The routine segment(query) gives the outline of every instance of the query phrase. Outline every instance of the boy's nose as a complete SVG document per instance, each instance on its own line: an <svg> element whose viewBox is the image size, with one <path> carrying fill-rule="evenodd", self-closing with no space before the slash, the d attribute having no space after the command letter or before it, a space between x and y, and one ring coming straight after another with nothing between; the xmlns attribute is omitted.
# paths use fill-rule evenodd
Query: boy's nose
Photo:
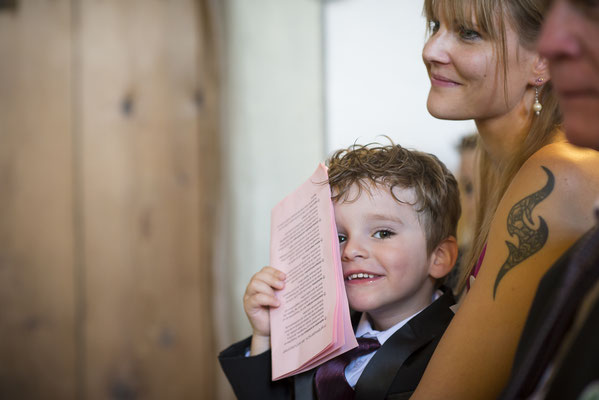
<svg viewBox="0 0 599 400"><path fill-rule="evenodd" d="M365 246L362 245L359 241L355 240L350 240L348 239L345 244L341 256L342 261L352 261L358 258L368 258L368 252Z"/></svg>

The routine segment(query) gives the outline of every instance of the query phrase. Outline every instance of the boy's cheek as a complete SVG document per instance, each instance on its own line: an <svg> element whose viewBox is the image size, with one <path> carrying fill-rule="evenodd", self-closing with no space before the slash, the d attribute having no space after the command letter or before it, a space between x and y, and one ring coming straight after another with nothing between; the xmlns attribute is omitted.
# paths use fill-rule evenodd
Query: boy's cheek
<svg viewBox="0 0 599 400"><path fill-rule="evenodd" d="M348 287L347 282L345 285L347 298L350 308L355 309L356 297L354 293L352 292L351 287Z"/></svg>
<svg viewBox="0 0 599 400"><path fill-rule="evenodd" d="M371 304L370 304L374 299L375 296L373 294L367 295L369 294L360 293L354 289L356 288L349 287L346 283L346 292L348 300L349 306L351 309L360 312L365 312L369 311Z"/></svg>

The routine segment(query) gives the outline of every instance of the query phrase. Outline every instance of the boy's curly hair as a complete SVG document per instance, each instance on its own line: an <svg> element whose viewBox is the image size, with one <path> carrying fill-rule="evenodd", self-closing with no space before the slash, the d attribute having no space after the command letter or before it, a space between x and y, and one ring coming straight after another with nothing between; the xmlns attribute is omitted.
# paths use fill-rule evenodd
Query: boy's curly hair
<svg viewBox="0 0 599 400"><path fill-rule="evenodd" d="M427 251L429 255L442 241L450 236L456 236L457 222L461 212L457 182L454 176L435 155L407 149L393 143L385 146L378 143L372 143L367 145L355 145L336 151L327 161L329 179L328 182L333 193L332 201L356 201L348 198L350 188L356 183L359 189L358 196L372 184L386 186L397 202L406 203L396 197L392 189L396 186L405 189L414 189L417 200L414 206L425 232L427 241Z"/></svg>

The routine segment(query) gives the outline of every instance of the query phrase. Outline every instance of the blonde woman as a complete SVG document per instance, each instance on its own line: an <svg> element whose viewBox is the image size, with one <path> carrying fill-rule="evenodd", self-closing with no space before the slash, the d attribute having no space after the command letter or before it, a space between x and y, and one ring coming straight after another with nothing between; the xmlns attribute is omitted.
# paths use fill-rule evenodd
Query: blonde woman
<svg viewBox="0 0 599 400"><path fill-rule="evenodd" d="M581 149L569 144L560 128L561 120L546 61L534 50L548 2L539 0L425 0L425 11L429 24L430 35L423 50L423 57L431 82L427 106L431 114L438 118L455 120L474 119L480 136L480 169L477 217L473 247L462 271L461 287L470 286L460 307L442 339L412 399L491 399L497 397L508 379L517 344L540 278L559 256L594 224L591 211L599 185L599 158L595 151Z"/></svg>

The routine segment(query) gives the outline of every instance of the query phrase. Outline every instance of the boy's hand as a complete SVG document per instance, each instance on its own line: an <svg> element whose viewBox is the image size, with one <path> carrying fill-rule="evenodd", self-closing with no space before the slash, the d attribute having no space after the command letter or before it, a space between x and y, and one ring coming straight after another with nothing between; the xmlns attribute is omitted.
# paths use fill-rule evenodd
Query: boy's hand
<svg viewBox="0 0 599 400"><path fill-rule="evenodd" d="M278 307L280 304L279 300L275 297L275 290L282 290L285 284L285 274L277 269L267 266L254 275L247 286L244 298L244 309L246 313L253 330L252 343L251 341L250 355L256 355L262 353L270 348L270 322L269 309Z"/></svg>

